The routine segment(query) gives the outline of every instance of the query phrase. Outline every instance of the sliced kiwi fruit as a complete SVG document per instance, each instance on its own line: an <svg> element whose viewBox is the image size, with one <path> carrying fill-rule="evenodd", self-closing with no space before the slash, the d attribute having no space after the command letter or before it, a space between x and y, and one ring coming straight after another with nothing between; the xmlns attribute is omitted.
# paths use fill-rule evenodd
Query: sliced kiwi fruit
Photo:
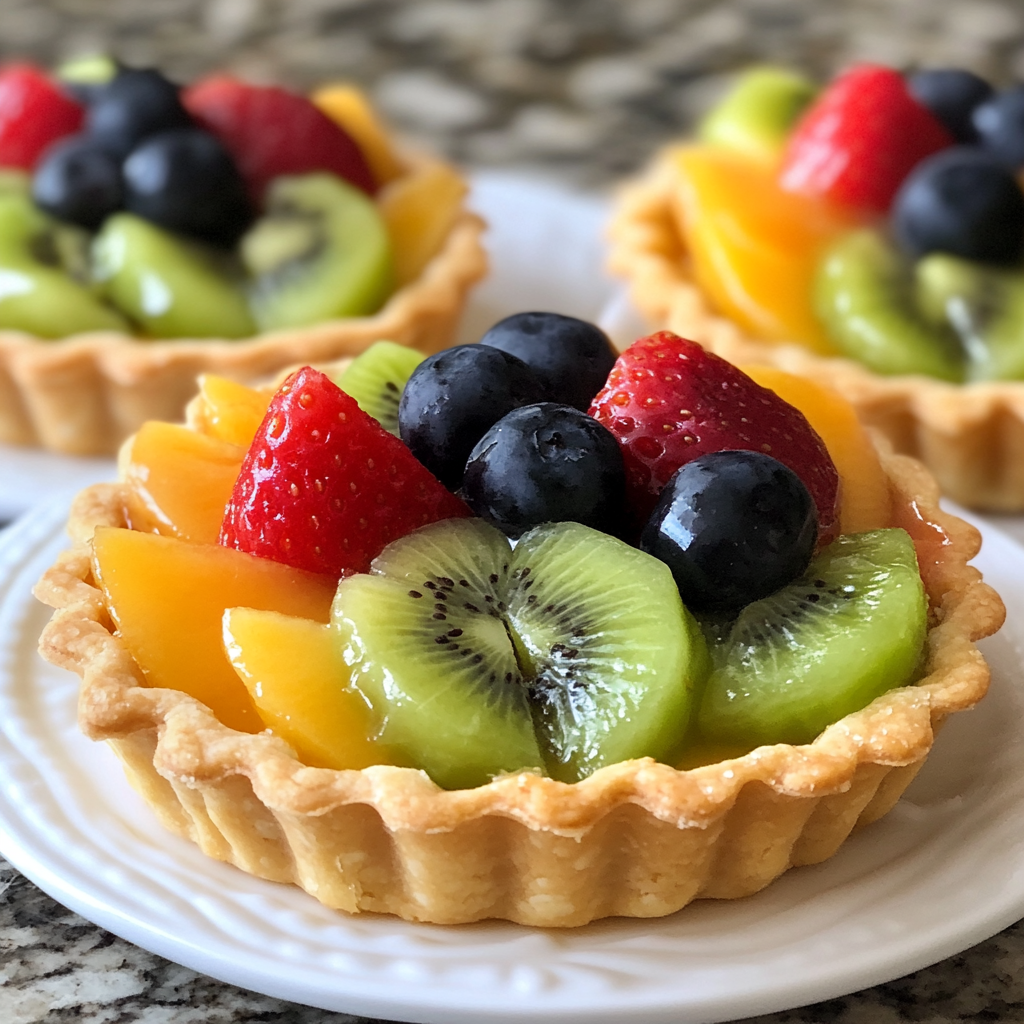
<svg viewBox="0 0 1024 1024"><path fill-rule="evenodd" d="M575 782L605 765L640 756L664 758L684 741L697 690L710 666L699 626L683 608L670 574L662 563L615 539L575 523L546 524L523 536L514 550L502 533L479 520L448 520L422 528L388 546L374 563L372 573L342 580L335 597L332 620L342 640L353 683L374 711L381 738L447 788L478 786L498 774L523 769L544 770L561 781Z"/></svg>
<svg viewBox="0 0 1024 1024"><path fill-rule="evenodd" d="M116 311L99 300L81 279L83 268L72 274L64 263L82 260L80 249L86 244L75 229L60 225L37 208L26 194L14 191L0 191L0 328L20 330L45 338L58 338L79 332L98 330L130 331L128 321Z"/></svg>
<svg viewBox="0 0 1024 1024"><path fill-rule="evenodd" d="M863 707L888 690L913 682L923 657L927 624L927 603L912 541L905 531L895 528L841 536L819 554L802 577L769 597L748 605L712 645L713 669L705 688L698 718L699 730L706 741L752 748L761 744L811 742L826 726Z"/></svg>
<svg viewBox="0 0 1024 1024"><path fill-rule="evenodd" d="M954 332L943 326L928 323L915 306L913 279L898 253L878 232L866 229L845 234L826 252L815 279L815 305L835 347L880 374L919 374L959 383L964 378L964 356Z"/></svg>
<svg viewBox="0 0 1024 1024"><path fill-rule="evenodd" d="M354 399L362 410L374 418L389 432L398 437L398 408L403 388L414 370L425 357L422 353L405 346L382 340L375 343L358 356L337 376L331 375L337 385Z"/></svg>
<svg viewBox="0 0 1024 1024"><path fill-rule="evenodd" d="M914 271L918 303L924 315L934 323L951 328L959 338L966 356L966 376L969 381L1008 380L1024 380L1024 271L999 268L942 253L934 253L918 261Z"/></svg>
<svg viewBox="0 0 1024 1024"><path fill-rule="evenodd" d="M92 244L93 272L106 298L138 325L143 333L155 338L241 338L256 333L236 267L234 274L229 258L196 242L186 240L132 213L120 212L107 218Z"/></svg>
<svg viewBox="0 0 1024 1024"><path fill-rule="evenodd" d="M337 318L368 315L377 311L393 290L394 272L388 230L374 202L363 192L329 172L276 178L268 191L266 212L240 241L241 258L255 280L251 292L251 308L262 331L313 324Z"/></svg>

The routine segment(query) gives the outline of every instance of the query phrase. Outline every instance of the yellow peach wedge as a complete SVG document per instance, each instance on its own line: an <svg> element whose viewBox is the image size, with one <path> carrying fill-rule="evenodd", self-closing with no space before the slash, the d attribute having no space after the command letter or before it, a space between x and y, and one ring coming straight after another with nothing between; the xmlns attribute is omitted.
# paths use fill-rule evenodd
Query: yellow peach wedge
<svg viewBox="0 0 1024 1024"><path fill-rule="evenodd" d="M362 90L351 84L340 83L323 87L312 94L312 102L352 137L364 156L376 181L382 186L403 174L403 168L389 141L389 133L379 120Z"/></svg>
<svg viewBox="0 0 1024 1024"><path fill-rule="evenodd" d="M271 389L255 389L221 376L209 374L199 377L200 392L190 404L188 412L189 425L205 434L247 449L264 417L273 393Z"/></svg>

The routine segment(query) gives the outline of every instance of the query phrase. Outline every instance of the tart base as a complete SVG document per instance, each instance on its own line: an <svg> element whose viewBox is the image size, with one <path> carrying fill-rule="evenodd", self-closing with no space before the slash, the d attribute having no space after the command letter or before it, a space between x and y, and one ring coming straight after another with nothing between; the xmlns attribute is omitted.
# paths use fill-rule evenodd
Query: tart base
<svg viewBox="0 0 1024 1024"><path fill-rule="evenodd" d="M899 452L921 459L935 475L943 492L964 506L994 512L1024 512L1024 382L955 385L921 376L881 376L848 358L819 356L803 347L751 338L737 325L716 312L695 281L677 219L680 213L674 196L679 182L667 156L660 158L646 174L622 191L610 229L610 270L628 281L632 302L655 329L668 329L691 339L733 363L773 365L831 387L853 404L863 422L885 434Z"/></svg>
<svg viewBox="0 0 1024 1024"><path fill-rule="evenodd" d="M141 671L117 636L91 575L89 541L96 525L125 526L119 485L89 487L75 502L69 527L74 543L35 588L38 598L57 610L39 642L43 657L82 676L79 719L85 735L110 742L129 778L168 829L197 843L206 854L264 878L298 885L329 907L345 911L391 913L409 920L453 925L494 917L546 928L576 926L607 916L656 917L672 913L697 897L736 898L756 892L791 867L819 862L834 854L852 830L885 815L920 768L944 719L975 704L987 690L990 672L974 642L998 630L1004 615L1002 602L967 562L979 549L980 537L973 527L938 510L935 484L919 463L881 451L894 494L894 522L914 536L931 611L925 676L918 685L893 690L828 728L812 744L764 746L740 757L684 771L646 759L615 764L572 786L525 772L471 790L441 791L423 772L386 765L344 772L303 766L283 742L269 733L241 734L221 725L204 705L180 692L143 686Z"/></svg>

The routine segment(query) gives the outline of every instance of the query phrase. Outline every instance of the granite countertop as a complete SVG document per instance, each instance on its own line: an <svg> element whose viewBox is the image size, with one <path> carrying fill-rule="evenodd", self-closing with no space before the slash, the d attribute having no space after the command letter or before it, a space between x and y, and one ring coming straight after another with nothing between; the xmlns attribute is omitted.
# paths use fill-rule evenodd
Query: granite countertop
<svg viewBox="0 0 1024 1024"><path fill-rule="evenodd" d="M953 64L969 67L1002 84L1024 76L1024 4L1013 0L623 0L135 0L3 0L0 56L26 55L50 63L78 53L107 49L134 64L156 64L183 81L218 67L303 88L341 75L363 82L394 124L409 136L470 165L537 169L584 188L601 188L640 165L659 143L685 132L734 69L757 59L795 63L823 77L853 59L874 59L901 66ZM128 1024L234 1024L269 1020L287 1024L338 1024L362 1019L290 1004L225 985L143 951L66 911L0 859L0 1024ZM762 1024L827 1021L842 1024L1024 1020L1024 927L1019 923L971 950L900 980L812 1007L756 1018Z"/></svg>

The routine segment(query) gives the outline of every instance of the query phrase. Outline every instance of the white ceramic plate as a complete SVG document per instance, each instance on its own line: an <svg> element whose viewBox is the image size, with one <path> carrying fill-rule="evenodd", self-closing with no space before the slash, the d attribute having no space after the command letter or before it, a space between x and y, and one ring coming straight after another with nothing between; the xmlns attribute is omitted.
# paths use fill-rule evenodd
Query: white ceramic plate
<svg viewBox="0 0 1024 1024"><path fill-rule="evenodd" d="M801 1005L877 984L947 957L997 932L1024 914L1024 743L1024 693L1019 682L1024 642L1024 550L989 528L979 565L1008 602L1008 627L983 645L995 672L992 693L977 711L952 719L920 777L893 813L855 837L828 863L791 872L759 895L739 902L700 902L669 918L651 921L614 920L567 932L540 931L499 922L457 928L416 925L385 917L349 917L328 911L298 889L261 881L205 857L191 844L165 833L126 782L111 751L80 736L75 723L77 678L40 661L34 646L48 612L29 597L29 588L61 548L66 505L59 502L27 516L0 537L0 851L60 902L130 941L214 977L271 995L324 1008L406 1021L472 1024L718 1021Z"/></svg>

